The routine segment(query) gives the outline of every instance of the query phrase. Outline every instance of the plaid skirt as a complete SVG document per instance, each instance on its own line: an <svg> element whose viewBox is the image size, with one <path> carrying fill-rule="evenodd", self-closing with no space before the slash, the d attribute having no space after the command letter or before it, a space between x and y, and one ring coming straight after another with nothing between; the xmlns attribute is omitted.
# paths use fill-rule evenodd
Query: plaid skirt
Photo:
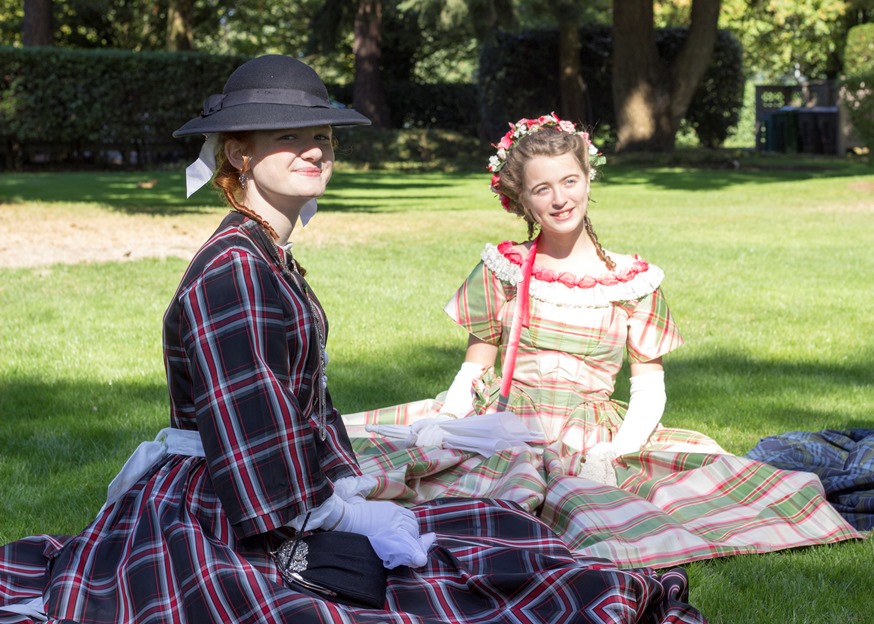
<svg viewBox="0 0 874 624"><path fill-rule="evenodd" d="M688 562L724 556L762 553L864 537L829 504L817 474L782 469L724 452L711 438L693 431L659 427L641 452L624 455L613 464L619 488L602 484L580 477L581 453L568 451L559 441L546 447L514 447L486 458L469 452L434 447L406 448L396 441L380 438L365 431L365 424L405 424L436 415L440 402L427 400L343 416L363 472L376 478L378 485L367 498L390 499L412 506L440 497L496 498L513 501L537 516L564 540L576 556L606 558L620 566L664 568ZM594 431L612 407L607 402L593 404L591 417L579 419Z"/></svg>
<svg viewBox="0 0 874 624"><path fill-rule="evenodd" d="M75 536L36 535L0 547L0 622L30 622L42 619L26 614L25 605L44 612L49 622L112 623L182 622L407 623L445 622L462 623L618 623L622 622L695 623L706 621L687 601L688 584L682 569L658 573L651 569L622 570L605 559L575 557L558 536L511 501L442 498L413 508L423 531L438 534L426 565L417 569L402 567L390 571L384 609L359 609L302 594L285 585L268 552L288 535L266 534L242 540L236 539L201 458L170 455L115 502L105 507L87 528Z"/></svg>

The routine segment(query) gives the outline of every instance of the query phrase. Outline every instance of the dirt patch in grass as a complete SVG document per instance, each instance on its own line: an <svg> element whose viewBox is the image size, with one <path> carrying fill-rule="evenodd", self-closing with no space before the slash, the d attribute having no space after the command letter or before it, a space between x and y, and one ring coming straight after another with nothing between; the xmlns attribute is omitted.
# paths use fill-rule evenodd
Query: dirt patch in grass
<svg viewBox="0 0 874 624"><path fill-rule="evenodd" d="M857 191L865 192L874 193L874 182L870 181L858 181L850 184L850 188Z"/></svg>
<svg viewBox="0 0 874 624"><path fill-rule="evenodd" d="M151 257L190 257L213 230L220 219L220 214L202 214L174 217L125 214L96 209L88 205L10 204L0 206L0 268L23 268L59 264L133 260Z"/></svg>
<svg viewBox="0 0 874 624"><path fill-rule="evenodd" d="M88 204L27 204L0 204L0 268L30 268L50 265L137 260L147 258L179 257L188 261L218 225L226 212L222 207L200 213L166 216L122 213ZM378 246L388 238L402 237L414 244L418 236L439 225L444 219L458 218L449 213L425 213L414 220L400 219L390 213L374 214L347 212L320 212L308 228L296 228L291 240L311 248L329 246L371 245Z"/></svg>

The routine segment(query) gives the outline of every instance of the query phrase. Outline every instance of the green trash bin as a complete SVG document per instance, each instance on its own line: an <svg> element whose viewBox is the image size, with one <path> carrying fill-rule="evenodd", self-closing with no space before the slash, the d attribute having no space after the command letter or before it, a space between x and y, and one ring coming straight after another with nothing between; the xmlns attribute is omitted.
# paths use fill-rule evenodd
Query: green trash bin
<svg viewBox="0 0 874 624"><path fill-rule="evenodd" d="M798 153L797 113L793 107L783 107L768 114L764 121L765 125L765 150L774 152L791 153Z"/></svg>

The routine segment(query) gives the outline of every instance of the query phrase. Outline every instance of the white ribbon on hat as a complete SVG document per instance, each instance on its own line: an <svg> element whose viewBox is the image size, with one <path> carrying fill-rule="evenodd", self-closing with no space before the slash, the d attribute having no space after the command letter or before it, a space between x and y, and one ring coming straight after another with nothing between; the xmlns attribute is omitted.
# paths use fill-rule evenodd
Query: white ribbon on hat
<svg viewBox="0 0 874 624"><path fill-rule="evenodd" d="M315 214L317 210L317 200L314 198L307 201L304 205L300 213L300 220L303 227L305 227L307 224Z"/></svg>
<svg viewBox="0 0 874 624"><path fill-rule="evenodd" d="M186 189L188 198L210 181L216 169L215 151L218 143L218 133L212 133L207 135L199 154L198 158L186 168Z"/></svg>
<svg viewBox="0 0 874 624"><path fill-rule="evenodd" d="M186 167L186 197L189 198L212 179L216 168L215 152L218 142L218 133L207 134L197 159ZM305 203L300 213L301 224L305 227L317 211L317 200L313 198Z"/></svg>

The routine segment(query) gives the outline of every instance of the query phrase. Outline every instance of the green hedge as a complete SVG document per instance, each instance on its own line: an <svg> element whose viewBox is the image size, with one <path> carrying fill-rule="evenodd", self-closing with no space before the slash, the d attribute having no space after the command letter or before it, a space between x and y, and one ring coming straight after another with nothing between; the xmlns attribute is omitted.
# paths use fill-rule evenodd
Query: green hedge
<svg viewBox="0 0 874 624"><path fill-rule="evenodd" d="M412 169L443 170L447 171L479 169L484 171L492 151L488 145L479 141L474 133L430 128L417 128L389 130L364 127L350 129L338 128L335 133L339 141L336 157L339 162L349 162L357 165L378 168L388 165Z"/></svg>
<svg viewBox="0 0 874 624"><path fill-rule="evenodd" d="M108 155L128 162L131 153L140 165L194 158L201 144L198 138L175 140L171 137L173 131L199 112L199 104L207 95L221 92L228 75L248 57L220 56L195 53L139 52L100 49L28 48L0 47L0 165L14 166L27 163L37 151L46 162L107 164ZM395 125L406 130L438 128L475 136L477 87L471 84L432 85L397 83L386 86ZM379 155L409 154L414 135L401 132L389 140L382 135L358 151L368 163ZM426 162L457 139L435 133L431 146L422 147L417 161ZM332 98L343 103L351 102L351 86L327 85Z"/></svg>
<svg viewBox="0 0 874 624"><path fill-rule="evenodd" d="M483 48L480 59L480 114L485 137L492 140L505 132L508 121L558 110L560 101L558 66L558 33L542 30L516 34L499 33L494 44ZM713 57L689 108L686 119L704 146L716 147L722 144L738 121L743 102L744 82L742 67L742 47L728 31L720 30L717 35ZM582 74L587 84L590 119L585 120L598 131L605 130L609 135L615 124L612 96L612 29L608 26L580 28ZM675 58L687 36L687 28L669 28L656 30L657 47L661 56L668 62Z"/></svg>
<svg viewBox="0 0 874 624"><path fill-rule="evenodd" d="M0 136L11 153L33 145L47 146L55 151L62 150L67 160L85 160L92 151L109 147L125 152L129 150L143 151L149 145L172 145L171 133L198 112L197 105L207 94L220 92L229 73L244 60L239 57L206 55L193 53L132 52L115 50L81 50L57 48L4 48L0 49Z"/></svg>
<svg viewBox="0 0 874 624"><path fill-rule="evenodd" d="M874 72L874 23L868 23L855 26L848 31L844 54L844 70L847 75L859 75Z"/></svg>
<svg viewBox="0 0 874 624"><path fill-rule="evenodd" d="M874 149L874 22L855 26L848 33L844 55L846 77L841 81L842 95L853 126L859 139L868 147Z"/></svg>
<svg viewBox="0 0 874 624"><path fill-rule="evenodd" d="M400 81L384 83L385 94L390 108L391 123L394 128L403 130L416 129L432 129L449 130L463 133L476 134L478 125L478 88L476 84L460 83L443 83L435 84ZM352 102L352 85L327 85L332 95L342 102Z"/></svg>

